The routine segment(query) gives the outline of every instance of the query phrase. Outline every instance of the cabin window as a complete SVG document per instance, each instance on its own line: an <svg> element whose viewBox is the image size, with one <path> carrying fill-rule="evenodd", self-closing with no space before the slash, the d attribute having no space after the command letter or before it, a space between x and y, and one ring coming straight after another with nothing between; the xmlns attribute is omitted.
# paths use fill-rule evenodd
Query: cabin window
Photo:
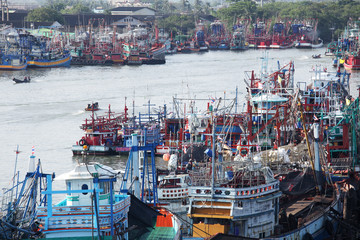
<svg viewBox="0 0 360 240"><path fill-rule="evenodd" d="M176 179L163 179L160 184L160 187L176 187L180 186L177 184L180 184L180 179L178 178Z"/></svg>
<svg viewBox="0 0 360 240"><path fill-rule="evenodd" d="M81 188L83 190L88 190L88 185L87 184L83 184ZM88 192L84 192L81 194L86 195L88 194Z"/></svg>
<svg viewBox="0 0 360 240"><path fill-rule="evenodd" d="M241 208L243 207L243 205L242 201L239 201L238 203L238 207Z"/></svg>
<svg viewBox="0 0 360 240"><path fill-rule="evenodd" d="M71 182L67 182L67 190L70 191L71 191ZM67 195L71 195L71 193L67 193Z"/></svg>
<svg viewBox="0 0 360 240"><path fill-rule="evenodd" d="M110 192L110 182L100 182L100 189L104 190L103 191L103 192L100 193L102 194L106 194Z"/></svg>

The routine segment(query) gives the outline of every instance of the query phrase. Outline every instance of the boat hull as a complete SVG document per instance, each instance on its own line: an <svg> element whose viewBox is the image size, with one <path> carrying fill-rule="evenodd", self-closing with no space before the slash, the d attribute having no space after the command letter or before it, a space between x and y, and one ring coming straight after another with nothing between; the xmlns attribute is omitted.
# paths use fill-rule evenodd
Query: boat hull
<svg viewBox="0 0 360 240"><path fill-rule="evenodd" d="M352 70L359 70L360 68L360 57L356 56L350 56L343 64L345 69Z"/></svg>
<svg viewBox="0 0 360 240"><path fill-rule="evenodd" d="M264 239L269 240L280 240L301 239L305 239L308 234L310 234L313 238L314 239L324 239L318 236L323 235L326 230L328 222L331 222L331 218L328 216L332 208L336 210L341 212L342 210L342 204L340 200L340 195L338 194L334 202L323 211L323 214L319 215L312 220L312 221L307 223L303 226L296 229L287 233L282 234L277 236L264 238ZM332 222L333 226L331 227L334 227L334 225Z"/></svg>
<svg viewBox="0 0 360 240"><path fill-rule="evenodd" d="M321 40L321 42L317 44L313 44L309 42L299 42L295 43L295 47L301 49L306 49L319 48L323 46L323 42Z"/></svg>
<svg viewBox="0 0 360 240"><path fill-rule="evenodd" d="M41 68L61 67L66 67L70 65L72 57L69 55L65 57L57 60L44 60L46 59L32 60L28 61L28 67Z"/></svg>
<svg viewBox="0 0 360 240"><path fill-rule="evenodd" d="M19 70L25 70L27 68L27 64L25 63L26 64L18 65L0 65L0 70L9 70L11 71L16 70L14 71Z"/></svg>
<svg viewBox="0 0 360 240"><path fill-rule="evenodd" d="M270 47L272 49L286 49L291 48L295 45L292 43L291 43L287 45L277 44L271 44Z"/></svg>
<svg viewBox="0 0 360 240"><path fill-rule="evenodd" d="M97 230L94 224L94 218L92 206L85 205L73 206L65 206L62 204L52 206L52 210L51 215L48 214L47 207L40 207L38 211L38 218L45 222L48 221L47 229L43 231L47 238L68 238L77 239L75 238L84 239L91 238L94 233L97 234ZM130 206L130 197L125 195L124 196L116 195L115 198L115 202L112 207L113 209L113 213L111 213L111 205L109 204L99 206L99 213L101 216L99 223L102 235L106 236L110 236L111 230L110 223L112 217L114 224L122 224L123 228L127 227L127 219L125 222L121 223L122 220L127 217ZM77 212L73 212L75 208Z"/></svg>
<svg viewBox="0 0 360 240"><path fill-rule="evenodd" d="M113 155L117 153L111 148L106 146L95 146L90 145L88 148L87 152L92 155L100 156ZM84 151L83 146L77 145L73 145L72 147L73 155L82 155L83 151Z"/></svg>

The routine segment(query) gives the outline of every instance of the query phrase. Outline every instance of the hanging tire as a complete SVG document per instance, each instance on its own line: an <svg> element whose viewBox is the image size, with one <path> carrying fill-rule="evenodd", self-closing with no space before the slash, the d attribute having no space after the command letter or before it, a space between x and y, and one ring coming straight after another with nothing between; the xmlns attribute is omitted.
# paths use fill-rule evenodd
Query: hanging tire
<svg viewBox="0 0 360 240"><path fill-rule="evenodd" d="M79 141L79 145L82 146L84 146L86 143L85 139L80 139Z"/></svg>

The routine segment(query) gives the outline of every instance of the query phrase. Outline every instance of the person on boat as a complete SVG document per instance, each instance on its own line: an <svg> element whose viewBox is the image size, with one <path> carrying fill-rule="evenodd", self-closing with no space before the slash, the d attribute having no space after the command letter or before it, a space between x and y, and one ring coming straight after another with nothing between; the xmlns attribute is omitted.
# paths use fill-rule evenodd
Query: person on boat
<svg viewBox="0 0 360 240"><path fill-rule="evenodd" d="M190 159L186 166L187 171L188 170L192 170L193 166L192 159Z"/></svg>

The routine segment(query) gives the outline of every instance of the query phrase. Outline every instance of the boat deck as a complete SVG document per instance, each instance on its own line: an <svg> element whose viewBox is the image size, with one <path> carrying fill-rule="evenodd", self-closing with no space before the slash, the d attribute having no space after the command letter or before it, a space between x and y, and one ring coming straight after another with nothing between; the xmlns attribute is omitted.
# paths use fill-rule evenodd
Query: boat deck
<svg viewBox="0 0 360 240"><path fill-rule="evenodd" d="M318 203L326 205L329 205L333 200L333 198L332 197L314 196L316 197L305 199L303 199L295 202L288 205L286 209L287 214L288 218L290 214L295 215L302 211L309 206L314 203Z"/></svg>
<svg viewBox="0 0 360 240"><path fill-rule="evenodd" d="M302 200L293 203L287 207L286 211L287 215L288 218L290 214L295 215L301 211L305 208L309 206L313 203L313 200Z"/></svg>
<svg viewBox="0 0 360 240"><path fill-rule="evenodd" d="M173 227L156 227L150 234L146 239L149 240L167 240L174 239L176 233Z"/></svg>

